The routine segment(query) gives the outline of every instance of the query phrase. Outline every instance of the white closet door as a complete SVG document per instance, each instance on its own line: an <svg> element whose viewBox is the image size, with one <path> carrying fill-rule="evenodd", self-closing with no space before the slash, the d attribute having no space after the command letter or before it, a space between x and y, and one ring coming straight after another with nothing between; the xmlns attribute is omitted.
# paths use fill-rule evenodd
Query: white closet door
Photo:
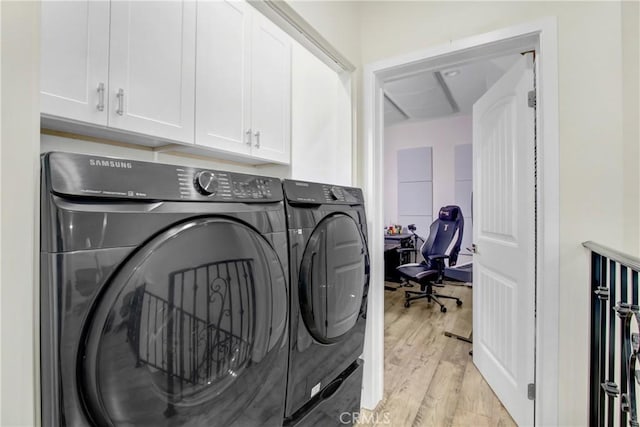
<svg viewBox="0 0 640 427"><path fill-rule="evenodd" d="M251 153L250 104L250 52L251 18L249 6L244 2L210 1L202 1L198 3L197 25L196 105L196 130L195 143L247 155Z"/></svg>
<svg viewBox="0 0 640 427"><path fill-rule="evenodd" d="M535 369L535 267L534 137L534 109L528 106L528 92L534 89L532 54L520 57L512 68L473 105L473 176L475 225L473 231L477 252L473 257L473 360L482 375L519 426L534 425L534 402L528 398L528 384L534 383Z"/></svg>
<svg viewBox="0 0 640 427"><path fill-rule="evenodd" d="M41 113L49 115L63 117L101 125L107 125L107 108L106 93L108 82L109 36L109 1L43 1L41 7Z"/></svg>
<svg viewBox="0 0 640 427"><path fill-rule="evenodd" d="M195 18L196 6L193 1L168 1L117 1L112 3L109 111L109 126L121 129L184 142L194 142L195 42Z"/></svg>
<svg viewBox="0 0 640 427"><path fill-rule="evenodd" d="M251 116L253 133L253 155L258 158L271 161L289 163L290 157L291 115L290 111L291 101L291 40L288 35L260 14L255 13L253 23L252 50L252 76L251 80L252 102Z"/></svg>

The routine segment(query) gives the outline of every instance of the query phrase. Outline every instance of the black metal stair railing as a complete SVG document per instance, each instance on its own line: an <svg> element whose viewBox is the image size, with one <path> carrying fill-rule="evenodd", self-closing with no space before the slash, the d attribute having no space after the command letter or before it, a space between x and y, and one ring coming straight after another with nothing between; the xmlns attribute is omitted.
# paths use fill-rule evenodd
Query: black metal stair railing
<svg viewBox="0 0 640 427"><path fill-rule="evenodd" d="M637 363L640 355L640 320L639 285L640 259L589 241L582 244L591 251L591 294L590 349L589 418L590 426L624 426L639 427L637 394L636 390L640 385L640 367Z"/></svg>

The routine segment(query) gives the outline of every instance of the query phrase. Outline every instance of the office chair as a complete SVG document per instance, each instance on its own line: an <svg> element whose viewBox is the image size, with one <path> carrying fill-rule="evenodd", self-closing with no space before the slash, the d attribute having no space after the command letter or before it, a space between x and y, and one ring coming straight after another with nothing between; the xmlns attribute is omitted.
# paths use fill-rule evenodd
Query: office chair
<svg viewBox="0 0 640 427"><path fill-rule="evenodd" d="M454 299L459 307L463 302L456 297L435 293L433 287L443 287L442 280L444 276L445 261L448 260L448 266L455 266L460 249L464 224L463 216L459 206L451 205L440 208L438 219L431 224L429 236L420 248L424 261L417 263L405 264L397 267L397 271L405 282L413 281L420 285L421 292L411 291L405 291L405 307L410 307L411 301L424 298L437 303L440 307L440 312L447 312L446 306L437 298Z"/></svg>

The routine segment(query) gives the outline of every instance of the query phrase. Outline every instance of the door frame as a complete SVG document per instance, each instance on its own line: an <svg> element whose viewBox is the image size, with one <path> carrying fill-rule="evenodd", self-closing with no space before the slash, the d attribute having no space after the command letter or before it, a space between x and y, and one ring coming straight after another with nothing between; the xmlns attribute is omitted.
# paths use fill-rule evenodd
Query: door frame
<svg viewBox="0 0 640 427"><path fill-rule="evenodd" d="M558 423L559 301L559 154L557 18L550 17L465 38L427 49L377 61L366 65L364 71L364 106L363 183L368 214L369 239L371 263L371 284L368 296L369 301L364 352L365 361L362 406L373 410L383 397L384 366L384 262L383 258L384 198L381 191L384 181L384 122L382 85L386 80L426 69L453 65L473 59L532 50L536 51L536 75L537 107L536 113L537 155L537 258L536 307L541 307L536 316L535 361L536 394L535 409L535 424L540 425L554 425Z"/></svg>

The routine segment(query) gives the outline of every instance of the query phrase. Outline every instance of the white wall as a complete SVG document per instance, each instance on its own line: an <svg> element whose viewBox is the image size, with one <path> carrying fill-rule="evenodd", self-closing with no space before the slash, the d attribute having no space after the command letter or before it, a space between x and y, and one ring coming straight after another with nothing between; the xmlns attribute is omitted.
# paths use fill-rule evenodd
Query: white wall
<svg viewBox="0 0 640 427"><path fill-rule="evenodd" d="M0 345L1 411L0 426L30 426L39 424L38 408L39 403L36 379L38 375L39 349L36 340L38 328L37 299L36 286L38 275L37 265L38 213L37 207L39 132L39 2L0 2L1 18L1 81L2 89L1 140L2 152L0 169L1 173L0 207L1 213L0 231L2 238L0 243L1 317Z"/></svg>
<svg viewBox="0 0 640 427"><path fill-rule="evenodd" d="M368 2L361 7L362 55L363 64L443 44L466 37L549 16L556 16L558 21L559 56L560 184L560 293L559 334L559 424L564 425L587 425L589 291L589 257L580 242L591 240L616 248L637 246L637 233L626 245L624 223L639 219L628 217L623 208L626 202L638 207L640 201L637 192L630 191L630 201L624 202L624 175L633 175L629 168L638 167L624 162L623 127L622 123L623 111L629 112L629 106L623 104L621 80L623 76L622 63L621 2L439 2ZM637 74L625 82L638 79Z"/></svg>
<svg viewBox="0 0 640 427"><path fill-rule="evenodd" d="M624 152L624 205L625 219L624 223L625 249L631 253L640 256L640 166L640 113L640 3L635 1L624 1L621 8L623 41L622 52L622 64L623 76L622 80L623 106L623 124Z"/></svg>
<svg viewBox="0 0 640 427"><path fill-rule="evenodd" d="M292 124L291 177L295 179L345 185L352 185L352 169L351 86L347 75L347 81L343 81L340 74L329 67L299 44L294 42L292 53Z"/></svg>
<svg viewBox="0 0 640 427"><path fill-rule="evenodd" d="M325 1L290 0L286 2L311 25L334 47L352 63L358 68L360 64L360 1Z"/></svg>
<svg viewBox="0 0 640 427"><path fill-rule="evenodd" d="M2 241L2 211L3 201L1 196L0 198L0 334L2 331L2 277ZM2 67L0 66L0 141L0 191L2 187L2 137L1 133L2 127L2 105L3 101L2 94ZM3 38L1 34L2 30L2 8L0 4L0 55L2 51L2 40ZM2 396L2 388L0 384L0 423L3 418L2 412L3 413L2 409L4 402ZM2 363L2 354L0 351L0 380L2 377L2 370L4 366ZM0 63L1 65L2 60L0 56ZM2 344L1 337L0 339L0 345Z"/></svg>
<svg viewBox="0 0 640 427"><path fill-rule="evenodd" d="M292 0L287 0L288 4L322 35L326 40L356 67L356 71L352 73L351 78L353 116L352 129L354 146L352 148L352 172L353 182L355 186L361 182L362 158L359 154L359 146L357 142L362 133L361 122L358 112L362 107L361 87L362 71L360 25L360 13L361 5L365 3L360 1Z"/></svg>
<svg viewBox="0 0 640 427"><path fill-rule="evenodd" d="M433 219L437 218L440 207L451 204L455 204L455 145L472 144L472 127L471 116L454 116L435 120L400 123L385 128L384 153L385 180L384 191L385 210L384 215L385 224L397 223L397 151L408 148L425 147L433 147Z"/></svg>

